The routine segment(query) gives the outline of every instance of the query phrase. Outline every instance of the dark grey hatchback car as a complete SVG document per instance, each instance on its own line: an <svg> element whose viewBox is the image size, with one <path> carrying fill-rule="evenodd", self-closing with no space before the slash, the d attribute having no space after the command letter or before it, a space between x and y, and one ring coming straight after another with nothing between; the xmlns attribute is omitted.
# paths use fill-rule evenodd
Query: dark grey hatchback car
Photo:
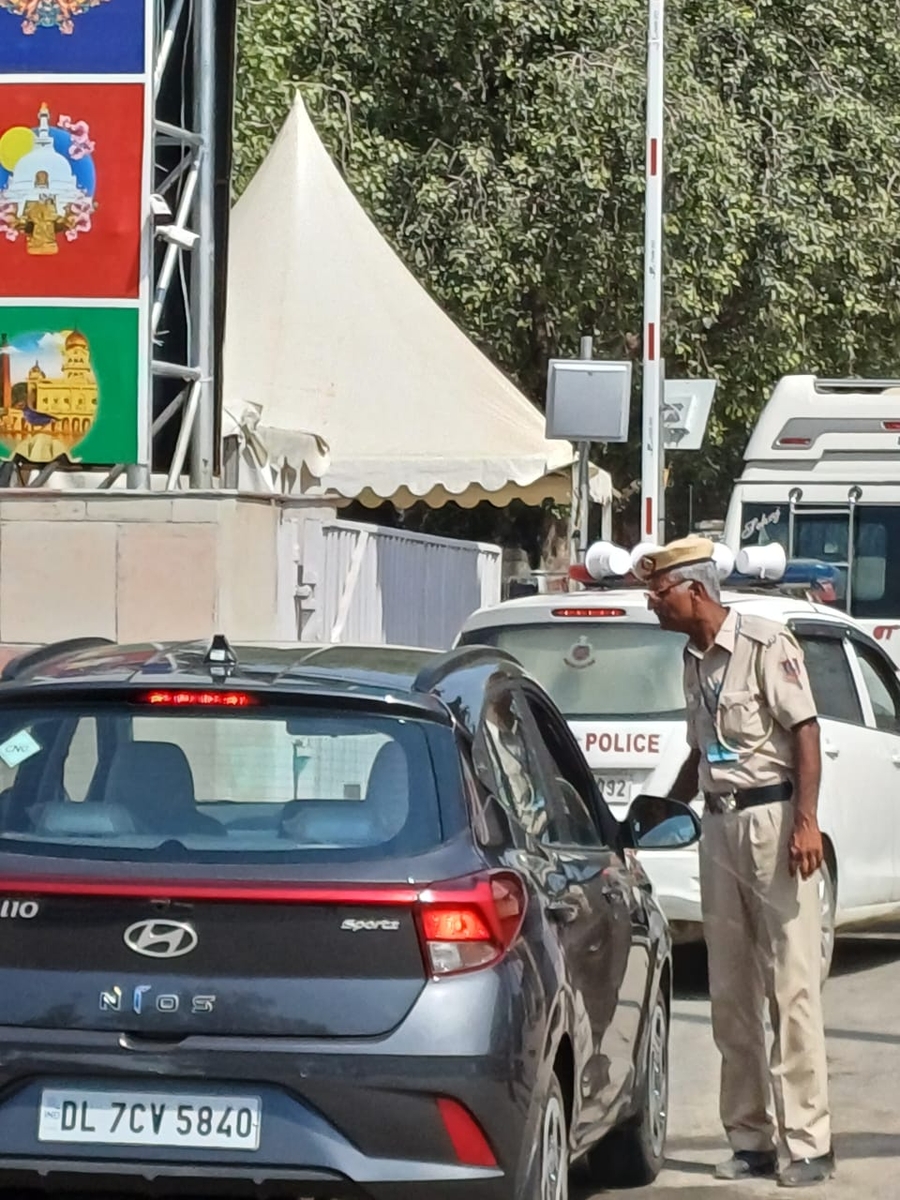
<svg viewBox="0 0 900 1200"><path fill-rule="evenodd" d="M622 827L609 814L563 718L540 688L502 651L472 647L442 655L394 648L237 648L218 637L211 645L121 646L85 642L47 647L7 666L0 688L0 1186L64 1191L435 1200L564 1200L570 1163L580 1159L598 1182L643 1183L657 1174L664 1153L671 967L669 932L632 850L644 837L681 847L697 838L696 820L682 805L640 797Z"/></svg>

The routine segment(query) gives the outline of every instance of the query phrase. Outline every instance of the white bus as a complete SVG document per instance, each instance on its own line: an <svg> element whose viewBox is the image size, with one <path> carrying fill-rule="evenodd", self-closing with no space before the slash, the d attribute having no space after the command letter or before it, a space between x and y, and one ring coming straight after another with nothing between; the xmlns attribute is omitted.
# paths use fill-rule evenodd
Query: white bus
<svg viewBox="0 0 900 1200"><path fill-rule="evenodd" d="M789 559L819 559L837 567L834 606L856 618L900 665L900 380L824 380L811 375L782 377L762 412L745 451L745 468L733 491L725 526L724 540L734 552L746 546L780 542Z"/></svg>

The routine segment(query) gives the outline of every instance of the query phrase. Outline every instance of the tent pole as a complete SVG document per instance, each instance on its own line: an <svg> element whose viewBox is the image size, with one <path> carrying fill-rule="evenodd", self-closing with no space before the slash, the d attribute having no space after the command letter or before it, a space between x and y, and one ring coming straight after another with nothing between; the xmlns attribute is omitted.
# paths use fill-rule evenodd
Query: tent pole
<svg viewBox="0 0 900 1200"><path fill-rule="evenodd" d="M591 507L590 484L590 458L591 442L582 440L578 445L579 457L579 526L580 532L579 559L583 561L590 543L590 525ZM580 359L589 360L593 358L593 336L583 335L580 342Z"/></svg>

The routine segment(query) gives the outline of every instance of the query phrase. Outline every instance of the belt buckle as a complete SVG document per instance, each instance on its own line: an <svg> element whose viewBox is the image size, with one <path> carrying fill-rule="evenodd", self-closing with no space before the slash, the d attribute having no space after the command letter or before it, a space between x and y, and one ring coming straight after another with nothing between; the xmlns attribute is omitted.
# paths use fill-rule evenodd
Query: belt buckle
<svg viewBox="0 0 900 1200"><path fill-rule="evenodd" d="M721 794L718 799L722 807L722 812L729 813L736 811L738 807L738 797L736 791L732 791Z"/></svg>

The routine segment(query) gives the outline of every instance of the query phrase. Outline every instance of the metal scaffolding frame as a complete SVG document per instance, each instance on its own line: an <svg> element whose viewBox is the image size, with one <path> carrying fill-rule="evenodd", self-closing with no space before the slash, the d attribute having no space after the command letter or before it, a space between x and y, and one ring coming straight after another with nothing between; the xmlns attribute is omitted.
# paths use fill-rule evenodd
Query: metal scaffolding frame
<svg viewBox="0 0 900 1200"><path fill-rule="evenodd" d="M154 116L151 134L152 194L149 211L153 242L148 251L151 271L150 348L151 375L146 437L149 463L115 465L96 485L108 489L125 473L129 489L149 490L155 440L180 415L180 425L168 467L167 490L177 489L190 452L190 488L210 489L215 465L216 267L215 183L217 66L215 25L217 0L155 0L155 28L152 82ZM0 486L41 487L67 464L58 460L39 467L15 459L0 465ZM181 98L181 119L176 123L163 118L164 97L171 108L173 95Z"/></svg>
<svg viewBox="0 0 900 1200"><path fill-rule="evenodd" d="M216 64L215 57L215 0L160 0L159 11L164 19L157 29L153 81L155 114L153 133L154 239L164 247L162 255L154 253L156 271L150 321L152 353L153 398L158 401L162 380L180 380L184 385L152 422L149 441L152 450L153 438L179 414L181 424L168 472L167 489L176 489L190 449L190 483L193 488L211 488L214 462L214 400L215 229L214 218ZM184 284L187 327L181 361L166 361L154 352L166 340L159 335L176 274ZM180 91L184 90L188 52L192 54L191 116L176 125L161 118L159 106L166 79L179 65L178 47L182 47ZM140 488L149 486L149 467L128 468L128 486ZM120 466L103 483L108 486L123 472Z"/></svg>

